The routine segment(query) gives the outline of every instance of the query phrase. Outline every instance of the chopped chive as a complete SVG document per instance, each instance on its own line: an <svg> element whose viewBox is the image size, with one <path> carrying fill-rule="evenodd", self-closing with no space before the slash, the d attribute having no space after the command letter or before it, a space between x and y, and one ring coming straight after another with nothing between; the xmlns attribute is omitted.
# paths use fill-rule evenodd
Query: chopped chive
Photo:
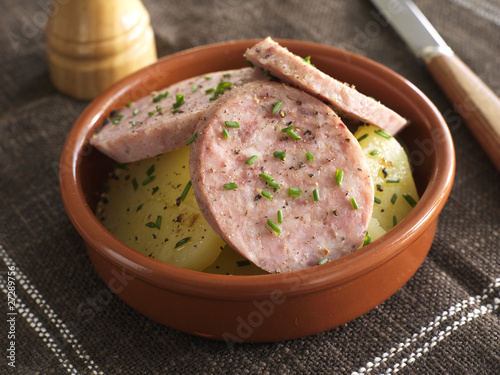
<svg viewBox="0 0 500 375"><path fill-rule="evenodd" d="M357 139L358 142L360 142L369 136L369 134L365 134L363 135L358 138Z"/></svg>
<svg viewBox="0 0 500 375"><path fill-rule="evenodd" d="M162 99L167 97L169 93L167 90L165 93L161 93L154 97L153 99L153 103L157 103L158 102Z"/></svg>
<svg viewBox="0 0 500 375"><path fill-rule="evenodd" d="M112 123L115 125L118 125L120 123L120 119L115 119L113 121L112 119Z"/></svg>
<svg viewBox="0 0 500 375"><path fill-rule="evenodd" d="M136 212L140 212L143 206L143 204L141 204L137 207Z"/></svg>
<svg viewBox="0 0 500 375"><path fill-rule="evenodd" d="M398 221L397 222L397 218L394 214L393 219L393 227L395 227L397 225Z"/></svg>
<svg viewBox="0 0 500 375"><path fill-rule="evenodd" d="M142 185L144 186L148 184L154 180L156 176L152 175L153 176L150 176L144 180L143 179Z"/></svg>
<svg viewBox="0 0 500 375"><path fill-rule="evenodd" d="M155 108L157 112L160 112L162 108L160 105L156 105L156 106Z"/></svg>
<svg viewBox="0 0 500 375"><path fill-rule="evenodd" d="M186 184L186 185L180 197L181 201L184 201L192 185L191 180Z"/></svg>
<svg viewBox="0 0 500 375"><path fill-rule="evenodd" d="M315 158L313 154L311 154L308 150L306 153L306 158L312 162L313 162Z"/></svg>
<svg viewBox="0 0 500 375"><path fill-rule="evenodd" d="M352 198L350 200L354 209L358 209L359 207L354 197L350 197Z"/></svg>
<svg viewBox="0 0 500 375"><path fill-rule="evenodd" d="M342 183L343 177L343 171L339 168L337 168L335 178L336 181L338 186L340 187Z"/></svg>
<svg viewBox="0 0 500 375"><path fill-rule="evenodd" d="M198 90L198 84L197 86L196 84L192 86L191 91L192 92L194 93L195 92Z"/></svg>
<svg viewBox="0 0 500 375"><path fill-rule="evenodd" d="M177 248L187 243L191 238L192 237L186 237L177 242L174 248Z"/></svg>
<svg viewBox="0 0 500 375"><path fill-rule="evenodd" d="M236 261L236 264L238 267L242 267L251 265L251 262L250 261L245 259L246 260L240 260Z"/></svg>
<svg viewBox="0 0 500 375"><path fill-rule="evenodd" d="M275 151L273 152L273 156L280 159L281 160L285 160L286 158L286 150L284 151Z"/></svg>
<svg viewBox="0 0 500 375"><path fill-rule="evenodd" d="M248 165L253 165L253 164L258 158L258 156L256 155L252 155L246 162L245 164Z"/></svg>
<svg viewBox="0 0 500 375"><path fill-rule="evenodd" d="M268 192L264 190L262 190L261 193L261 195L270 200L273 200L273 195Z"/></svg>
<svg viewBox="0 0 500 375"><path fill-rule="evenodd" d="M252 68L254 68L254 64L250 61L251 60L245 59L246 63Z"/></svg>
<svg viewBox="0 0 500 375"><path fill-rule="evenodd" d="M381 202L381 200L379 198L375 197L374 198L374 202L378 204L382 203Z"/></svg>
<svg viewBox="0 0 500 375"><path fill-rule="evenodd" d="M365 238L362 246L364 247L365 246L371 243L371 238L368 234L368 232L365 236Z"/></svg>
<svg viewBox="0 0 500 375"><path fill-rule="evenodd" d="M292 139L296 140L300 140L302 138L293 130L288 130L290 131L286 131L288 132L286 133L290 135Z"/></svg>
<svg viewBox="0 0 500 375"><path fill-rule="evenodd" d="M293 130L293 126L288 126L286 127L282 129L281 128L281 132L287 132L291 130Z"/></svg>
<svg viewBox="0 0 500 375"><path fill-rule="evenodd" d="M269 186L276 189L280 189L281 187L281 185L280 184L273 181L269 181L271 182L268 182Z"/></svg>
<svg viewBox="0 0 500 375"><path fill-rule="evenodd" d="M314 202L316 202L320 200L318 188L317 188L313 190L313 196Z"/></svg>
<svg viewBox="0 0 500 375"><path fill-rule="evenodd" d="M237 184L234 182L230 182L232 183L227 183L222 186L228 190L232 190L238 188Z"/></svg>
<svg viewBox="0 0 500 375"><path fill-rule="evenodd" d="M178 109L175 109L170 111L172 112L170 113L174 114L182 112L182 111Z"/></svg>
<svg viewBox="0 0 500 375"><path fill-rule="evenodd" d="M216 88L212 97L210 97L211 102L212 101L217 99L225 90L230 88L232 85L232 83L228 81L222 81L224 82L219 82L219 83Z"/></svg>
<svg viewBox="0 0 500 375"><path fill-rule="evenodd" d="M177 94L176 97L176 102L172 105L174 109L178 108L185 103L184 99L184 95L182 94Z"/></svg>
<svg viewBox="0 0 500 375"><path fill-rule="evenodd" d="M348 142L350 142L350 138L348 138L344 139Z"/></svg>
<svg viewBox="0 0 500 375"><path fill-rule="evenodd" d="M135 177L132 180L132 184L135 192L138 188L138 183Z"/></svg>
<svg viewBox="0 0 500 375"><path fill-rule="evenodd" d="M277 217L279 225L280 224L283 222L283 215L282 210L278 210L277 213Z"/></svg>
<svg viewBox="0 0 500 375"><path fill-rule="evenodd" d="M230 78L231 76L231 74L230 73L227 73L223 74L223 77L226 78Z"/></svg>
<svg viewBox="0 0 500 375"><path fill-rule="evenodd" d="M155 186L152 190L152 195L154 195L159 189L158 185L156 188Z"/></svg>
<svg viewBox="0 0 500 375"><path fill-rule="evenodd" d="M225 121L225 123L226 127L231 128L239 128L240 126L238 122L234 121Z"/></svg>
<svg viewBox="0 0 500 375"><path fill-rule="evenodd" d="M146 172L146 175L149 176L153 173L155 169L155 165L153 163L148 169Z"/></svg>
<svg viewBox="0 0 500 375"><path fill-rule="evenodd" d="M131 126L135 127L137 124L137 122L136 121L132 121L131 124Z"/></svg>
<svg viewBox="0 0 500 375"><path fill-rule="evenodd" d="M149 113L148 111L148 116L153 116L155 112L154 111L150 111Z"/></svg>
<svg viewBox="0 0 500 375"><path fill-rule="evenodd" d="M210 80L213 78L210 76L205 76L204 79L206 80Z"/></svg>
<svg viewBox="0 0 500 375"><path fill-rule="evenodd" d="M300 188L290 187L289 188L289 195L293 197L299 197L301 195L302 191Z"/></svg>
<svg viewBox="0 0 500 375"><path fill-rule="evenodd" d="M259 175L259 176L265 180L269 182L274 181L274 178L268 174L264 172Z"/></svg>
<svg viewBox="0 0 500 375"><path fill-rule="evenodd" d="M225 128L223 128L222 132L226 140L227 139L228 139L229 134L228 133L227 129Z"/></svg>
<svg viewBox="0 0 500 375"><path fill-rule="evenodd" d="M379 153L379 150L374 150L370 152L370 155L373 156Z"/></svg>
<svg viewBox="0 0 500 375"><path fill-rule="evenodd" d="M413 197L408 194L405 193L401 195L405 198L405 199L410 205L411 207L415 207L417 203L414 199Z"/></svg>
<svg viewBox="0 0 500 375"><path fill-rule="evenodd" d="M318 261L317 265L322 265L327 263L330 261L326 258L321 259L320 261Z"/></svg>
<svg viewBox="0 0 500 375"><path fill-rule="evenodd" d="M211 93L215 91L215 88L211 88L206 90L205 89L205 94L207 94Z"/></svg>
<svg viewBox="0 0 500 375"><path fill-rule="evenodd" d="M157 216L156 221L157 222L149 222L145 224L147 227L161 229L162 216Z"/></svg>
<svg viewBox="0 0 500 375"><path fill-rule="evenodd" d="M308 64L311 64L311 56L308 56L302 59L302 60Z"/></svg>
<svg viewBox="0 0 500 375"><path fill-rule="evenodd" d="M281 234L281 230L270 218L269 220L268 218L267 223L271 228L273 231L279 235Z"/></svg>
<svg viewBox="0 0 500 375"><path fill-rule="evenodd" d="M387 178L386 183L398 183L401 181L398 179L388 179Z"/></svg>
<svg viewBox="0 0 500 375"><path fill-rule="evenodd" d="M272 114L276 114L280 108L282 103L281 101L277 101L273 106L272 110Z"/></svg>
<svg viewBox="0 0 500 375"><path fill-rule="evenodd" d="M139 112L139 109L135 109L132 113L135 117Z"/></svg>
<svg viewBox="0 0 500 375"><path fill-rule="evenodd" d="M189 145L191 143L197 138L198 134L197 132L193 134L188 140L186 144L187 145Z"/></svg>
<svg viewBox="0 0 500 375"><path fill-rule="evenodd" d="M133 104L133 102L131 101L127 103L126 106L128 108L132 106Z"/></svg>
<svg viewBox="0 0 500 375"><path fill-rule="evenodd" d="M395 203L397 199L397 195L398 194L394 193L391 199L391 203L394 204L395 204Z"/></svg>
<svg viewBox="0 0 500 375"><path fill-rule="evenodd" d="M392 137L392 136L383 130L381 129L376 129L378 130L373 131L377 134L387 139L393 138Z"/></svg>

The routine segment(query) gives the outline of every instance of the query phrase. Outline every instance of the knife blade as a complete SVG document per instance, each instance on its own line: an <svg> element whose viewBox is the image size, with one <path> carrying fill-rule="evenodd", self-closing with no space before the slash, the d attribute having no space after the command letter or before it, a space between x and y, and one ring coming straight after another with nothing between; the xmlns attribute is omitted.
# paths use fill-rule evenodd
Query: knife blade
<svg viewBox="0 0 500 375"><path fill-rule="evenodd" d="M424 62L430 73L453 105L495 166L500 172L500 99L454 52L447 44L415 4L410 0L371 0L380 13L400 36L415 55Z"/></svg>

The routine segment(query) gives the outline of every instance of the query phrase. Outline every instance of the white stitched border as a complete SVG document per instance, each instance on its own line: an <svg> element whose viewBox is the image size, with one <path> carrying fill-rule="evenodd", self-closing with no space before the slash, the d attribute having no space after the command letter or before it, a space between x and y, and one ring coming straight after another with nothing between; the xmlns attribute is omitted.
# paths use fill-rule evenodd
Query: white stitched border
<svg viewBox="0 0 500 375"><path fill-rule="evenodd" d="M471 297L455 304L438 316L426 326L422 327L418 332L384 353L380 356L375 357L373 361L366 362L366 365L351 373L351 375L363 375L371 372L381 365L389 363L395 356L406 348L416 343L419 339L423 338L436 329L456 314L462 312L464 315L450 323L431 338L403 358L401 360L385 370L385 374L389 374L396 373L403 368L412 363L426 353L439 342L451 335L451 333L467 323L487 313L491 313L499 308L500 304L500 298L493 297L493 303L484 303L494 292L496 288L500 287L500 278L498 278L482 291L482 295ZM465 313L468 308L473 308L473 310Z"/></svg>
<svg viewBox="0 0 500 375"><path fill-rule="evenodd" d="M75 368L69 361L64 353L52 336L43 325L42 323L30 310L17 295L16 302L16 310L38 334L40 338L44 341L48 348L52 351L59 361L66 369L71 374L78 374L78 372ZM8 294L7 286L4 277L0 275L0 287L5 294Z"/></svg>
<svg viewBox="0 0 500 375"><path fill-rule="evenodd" d="M1 244L0 246L0 254L7 267L14 266L16 275L15 278L28 294L37 304L43 311L47 317L56 327L61 335L76 353L84 362L89 370L91 370L93 374L99 375L104 374L86 352L76 338L68 328L66 324L59 318L57 314L48 304L41 294L31 283L27 277L19 268L5 250ZM23 309L29 311L25 304ZM5 293L7 293L7 289L3 288ZM31 312L29 316L34 316ZM34 317L34 318L39 322L38 318ZM49 345L49 344L45 339L44 341ZM40 332L39 335L43 338ZM51 346L48 347L52 350Z"/></svg>

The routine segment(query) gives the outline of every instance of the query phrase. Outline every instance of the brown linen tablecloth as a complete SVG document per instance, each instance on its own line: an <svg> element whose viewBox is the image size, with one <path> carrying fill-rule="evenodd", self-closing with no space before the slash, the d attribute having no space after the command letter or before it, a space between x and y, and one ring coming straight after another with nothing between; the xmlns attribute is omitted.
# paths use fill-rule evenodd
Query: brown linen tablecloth
<svg viewBox="0 0 500 375"><path fill-rule="evenodd" d="M253 374L320 373L343 374L500 374L500 175L424 68L412 55L393 30L381 22L368 0L339 1L257 0L173 1L143 0L150 14L160 57L191 47L227 40L267 37L299 39L344 48L377 61L398 72L416 85L435 103L449 124L456 148L457 168L453 191L441 215L436 237L428 256L414 277L392 297L365 315L338 328L306 338L277 343L238 345L229 350L227 344L191 336L160 325L136 312L110 292L95 272L85 252L82 240L68 219L60 199L57 173L60 153L67 133L88 102L74 100L57 92L50 83L46 61L44 29L48 18L50 0L1 0L0 5L0 270L0 349L0 373L39 374ZM500 95L500 3L496 0L417 0L417 4L455 51L496 93ZM8 276L11 267L16 272L15 370L9 366Z"/></svg>

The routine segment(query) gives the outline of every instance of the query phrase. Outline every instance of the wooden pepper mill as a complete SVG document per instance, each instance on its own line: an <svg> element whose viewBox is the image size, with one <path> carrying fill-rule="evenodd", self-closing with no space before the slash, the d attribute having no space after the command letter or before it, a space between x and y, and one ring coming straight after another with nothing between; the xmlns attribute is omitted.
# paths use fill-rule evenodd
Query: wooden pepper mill
<svg viewBox="0 0 500 375"><path fill-rule="evenodd" d="M54 85L59 91L78 99L92 99L118 80L131 73L156 61L157 56L153 30L150 24L149 14L140 0L74 0L62 2L54 0L52 16L49 20L46 31L47 54L51 79Z"/></svg>

